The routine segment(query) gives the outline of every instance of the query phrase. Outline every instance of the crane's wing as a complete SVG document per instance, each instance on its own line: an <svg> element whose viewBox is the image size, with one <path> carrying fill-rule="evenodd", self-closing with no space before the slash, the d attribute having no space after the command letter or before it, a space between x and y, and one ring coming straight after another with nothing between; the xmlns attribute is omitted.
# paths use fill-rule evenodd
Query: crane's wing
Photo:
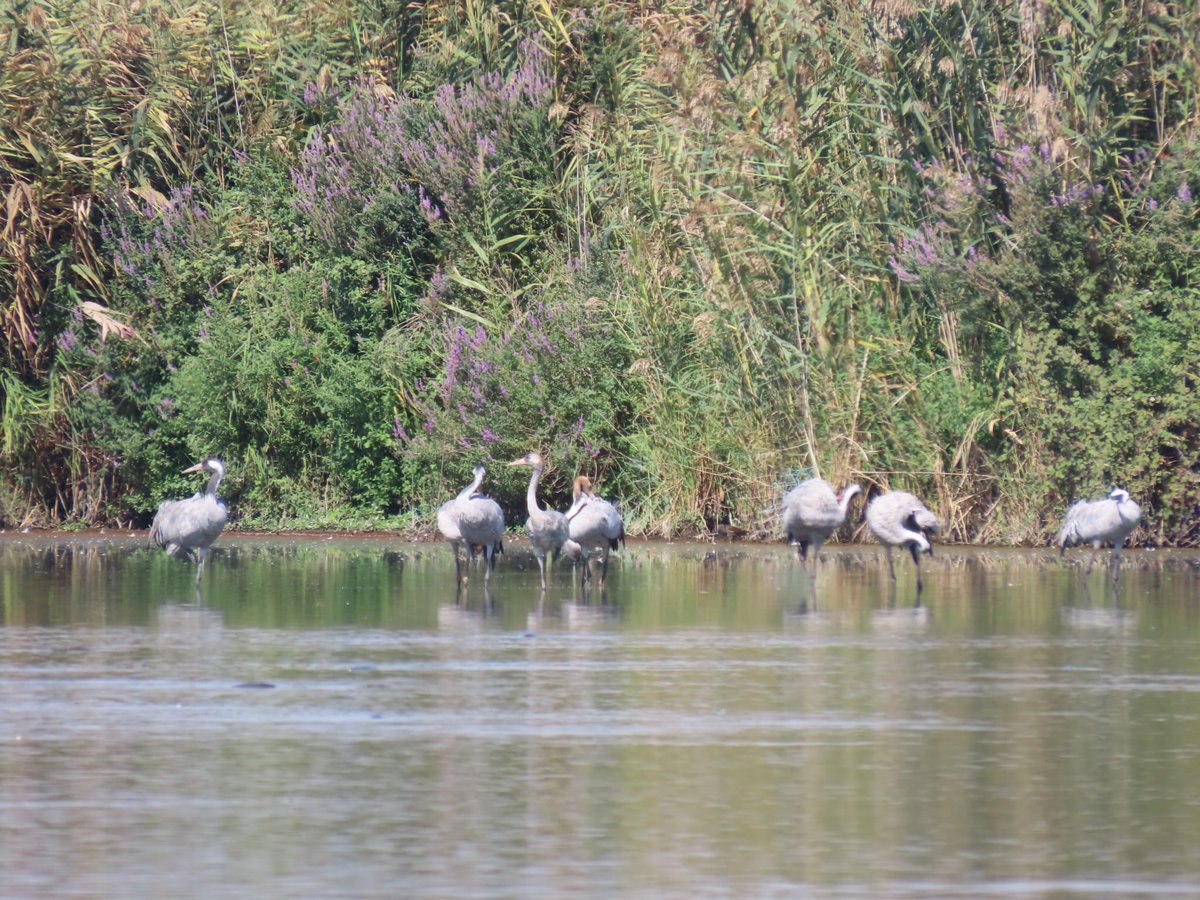
<svg viewBox="0 0 1200 900"><path fill-rule="evenodd" d="M783 499L783 517L785 532L791 537L814 531L830 533L841 525L845 518L832 485L822 479L814 478L803 482L791 490Z"/></svg>
<svg viewBox="0 0 1200 900"><path fill-rule="evenodd" d="M493 543L502 537L504 529L504 516L499 504L490 498L483 496L473 496L466 502L459 504L459 515L458 524L464 536L478 543Z"/></svg>
<svg viewBox="0 0 1200 900"><path fill-rule="evenodd" d="M208 546L218 537L226 524L227 516L225 505L206 495L198 494L185 500L167 501L160 505L151 527L150 538L159 546L165 548L171 556L181 555L190 558L192 548Z"/></svg>

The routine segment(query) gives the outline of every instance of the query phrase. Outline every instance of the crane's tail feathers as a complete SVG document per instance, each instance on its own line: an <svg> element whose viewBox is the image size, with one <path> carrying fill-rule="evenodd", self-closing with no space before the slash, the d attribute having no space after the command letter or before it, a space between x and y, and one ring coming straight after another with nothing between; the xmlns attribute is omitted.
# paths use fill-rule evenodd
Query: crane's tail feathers
<svg viewBox="0 0 1200 900"><path fill-rule="evenodd" d="M163 535L159 527L157 517L152 524L147 540L162 548L167 548L168 542Z"/></svg>
<svg viewBox="0 0 1200 900"><path fill-rule="evenodd" d="M1060 549L1060 558L1064 553L1067 548L1073 546L1078 542L1078 538L1075 527L1074 521L1067 523L1058 534L1057 539Z"/></svg>

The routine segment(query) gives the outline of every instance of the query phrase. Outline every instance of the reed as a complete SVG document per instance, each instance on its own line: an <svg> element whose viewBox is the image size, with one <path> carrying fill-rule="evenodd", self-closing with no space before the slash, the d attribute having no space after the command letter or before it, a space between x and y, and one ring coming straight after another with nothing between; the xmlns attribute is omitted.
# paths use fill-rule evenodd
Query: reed
<svg viewBox="0 0 1200 900"><path fill-rule="evenodd" d="M586 469L623 501L630 531L773 534L780 487L797 472L921 494L942 519L952 541L1042 543L1068 501L1119 482L1144 503L1143 540L1192 544L1200 538L1195 350L1200 345L1196 46L1200 46L1200 12L1186 4L1072 0L872 3L872 14L826 2L692 5L426 3L418 8L346 1L154 6L29 0L0 19L0 41L16 50L0 62L0 280L5 444L4 521L141 521L196 450L232 461L231 496L257 524L375 519L432 507L482 458L548 443L565 468L546 481L552 499L563 500L571 469ZM503 500L517 503L520 485L498 481ZM538 352L511 349L536 333Z"/></svg>

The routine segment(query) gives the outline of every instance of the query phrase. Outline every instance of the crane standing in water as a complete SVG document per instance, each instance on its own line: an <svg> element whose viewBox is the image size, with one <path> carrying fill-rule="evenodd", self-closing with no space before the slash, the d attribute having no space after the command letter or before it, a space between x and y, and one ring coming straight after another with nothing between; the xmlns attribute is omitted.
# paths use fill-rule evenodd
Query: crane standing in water
<svg viewBox="0 0 1200 900"><path fill-rule="evenodd" d="M893 547L907 547L910 551L916 567L918 594L923 588L920 567L919 552L923 551L931 556L933 551L930 538L940 530L938 520L914 495L903 492L886 492L871 500L866 513L867 524L878 541L885 546L891 580L895 582L895 575L892 554Z"/></svg>
<svg viewBox="0 0 1200 900"><path fill-rule="evenodd" d="M544 469L544 460L538 452L530 452L507 465L512 466L531 466L532 472L527 492L527 506L529 514L526 526L539 566L542 588L546 589L546 555L550 554L552 563L564 551L574 559L581 554L581 547L571 539L567 517L563 513L553 510L543 510L539 507L536 494L537 486Z"/></svg>
<svg viewBox="0 0 1200 900"><path fill-rule="evenodd" d="M1124 489L1114 488L1106 498L1094 501L1077 501L1067 511L1057 538L1062 558L1067 547L1080 543L1091 543L1095 552L1103 543L1112 543L1113 551L1109 565L1111 578L1115 581L1119 570L1121 554L1125 540L1136 527L1141 517L1141 509ZM1094 552L1084 574L1089 574L1095 562Z"/></svg>
<svg viewBox="0 0 1200 900"><path fill-rule="evenodd" d="M800 483L785 495L782 503L784 527L787 541L797 544L798 557L802 563L806 562L808 546L812 547L814 573L821 546L845 521L850 503L854 496L861 492L861 488L854 484L848 486L839 494L835 494L833 486L821 478L810 478Z"/></svg>
<svg viewBox="0 0 1200 900"><path fill-rule="evenodd" d="M503 513L498 503L490 497L477 493L486 473L485 468L481 464L473 470L474 480L452 500L446 502L437 511L438 528L451 545L455 556L456 576L460 583L465 583L468 577L463 574L459 550L461 543L466 545L468 557L473 557L475 546L482 546L485 560L484 579L486 583L495 567L496 554L501 551L504 528Z"/></svg>
<svg viewBox="0 0 1200 900"><path fill-rule="evenodd" d="M571 539L580 545L583 564L582 581L591 580L588 555L589 548L600 544L602 560L600 582L602 586L606 580L610 550L617 550L624 542L625 536L621 514L611 502L597 496L593 490L591 479L580 474L574 481L574 502L566 514L569 524L569 534Z"/></svg>
<svg viewBox="0 0 1200 900"><path fill-rule="evenodd" d="M166 500L159 506L151 526L149 538L170 555L188 560L197 559L196 585L199 586L210 546L221 533L227 521L227 505L216 497L216 492L226 470L220 459L210 458L185 470L183 474L208 473L210 477L205 491L183 500Z"/></svg>

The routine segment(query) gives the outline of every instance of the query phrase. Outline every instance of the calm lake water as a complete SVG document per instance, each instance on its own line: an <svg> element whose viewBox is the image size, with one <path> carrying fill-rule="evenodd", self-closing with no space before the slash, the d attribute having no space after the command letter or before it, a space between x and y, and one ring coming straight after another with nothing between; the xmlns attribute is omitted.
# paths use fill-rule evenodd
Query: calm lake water
<svg viewBox="0 0 1200 900"><path fill-rule="evenodd" d="M877 548L826 548L827 563L811 581L785 546L634 544L613 559L607 591L582 595L563 565L543 599L524 541L511 538L487 597L478 582L457 598L448 547L381 540L268 540L228 535L218 543L197 599L191 568L127 536L60 538L0 534L0 892L2 896L387 897L1140 896L1200 893L1200 556L1130 552L1115 592L1099 567L1086 581L1048 552L980 552L939 547L918 605L910 560L902 562L894 592Z"/></svg>

